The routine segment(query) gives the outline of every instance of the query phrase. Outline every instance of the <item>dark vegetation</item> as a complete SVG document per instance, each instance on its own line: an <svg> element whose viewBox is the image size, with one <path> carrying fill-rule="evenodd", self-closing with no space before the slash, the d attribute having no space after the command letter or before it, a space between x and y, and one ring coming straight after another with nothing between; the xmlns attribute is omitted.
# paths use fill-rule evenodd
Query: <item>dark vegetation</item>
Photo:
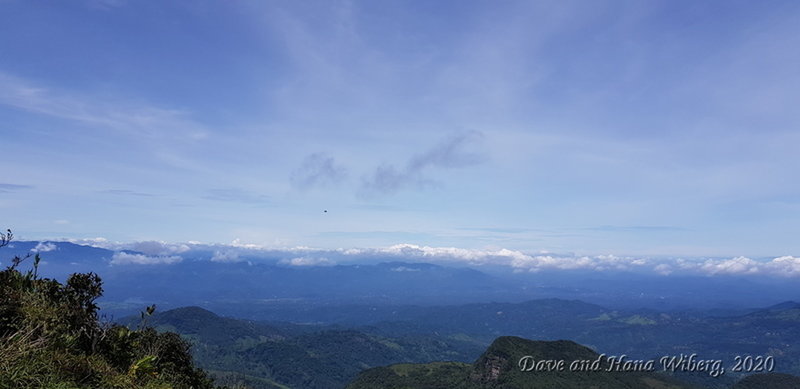
<svg viewBox="0 0 800 389"><path fill-rule="evenodd" d="M284 386L294 388L342 388L364 369L401 362L427 362L439 360L452 360L471 361L486 347L473 341L438 337L431 335L401 335L393 337L377 335L358 330L332 326L298 325L286 323L265 323L225 318L198 307L185 307L155 314L147 322L158 330L178 332L191 342L197 364L208 371L220 384L245 385L255 388L270 388ZM136 326L139 321L138 316L121 320L125 325Z"/></svg>
<svg viewBox="0 0 800 389"><path fill-rule="evenodd" d="M151 328L130 329L126 327L102 322L98 316L98 307L95 301L103 294L101 279L95 273L75 273L62 284L55 280L39 277L38 270L41 259L37 254L12 258L10 265L0 272L0 389L31 388L175 388L213 388L212 382L203 371L194 367L188 343L175 333L159 332ZM0 234L0 247L8 245L13 237L10 231ZM29 260L32 268L23 272L19 268ZM153 307L141 316L152 313Z"/></svg>
<svg viewBox="0 0 800 389"><path fill-rule="evenodd" d="M148 322L159 330L178 332L192 343L195 360L221 384L245 384L253 388L342 388L349 382L366 387L442 388L447 387L526 387L511 385L533 378L528 373L513 379L519 372L510 370L502 381L471 382L469 378L475 362L485 358L489 350L506 350L509 356L523 351L550 358L568 359L578 357L583 359L598 355L589 348L570 342L534 342L535 348L526 348L530 341L517 337L498 337L484 344L478 327L498 324L489 320L492 315L470 316L467 311L478 311L474 305L469 310L453 307L453 312L443 308L444 313L462 312L463 324L447 321L453 327L448 333L445 326L428 317L431 321L379 323L372 326L349 328L336 326L302 325L277 322L260 322L225 318L198 307L188 307L157 313ZM540 336L552 337L558 327L585 331L593 324L606 330L618 326L617 331L608 336L624 334L624 326L636 334L642 334L638 327L657 327L660 314L640 312L640 317L612 314L597 320L595 315L606 313L597 307L576 302L544 300L520 305L526 307L529 331L545 331ZM572 383L605 382L611 387L675 387L730 388L742 376L729 370L721 377L712 377L707 372L659 374L654 376L625 372L622 377L592 373L542 376L550 380ZM767 344L756 335L766 329L794 327L794 321L774 322L779 318L792 318L795 304L782 304L745 315L727 319L733 324L713 328L730 333L729 326L740 327L733 335L717 334L717 341L739 334L750 334L739 343L727 345L733 353L737 347L747 350L747 343ZM786 338L762 355L775 355L777 370L792 369L794 360L785 353L794 342ZM718 354L698 343L673 348L667 355L696 352L702 357ZM652 349L640 349L637 354L644 359L658 358ZM693 321L684 328L696 328L710 321ZM504 305L504 314L511 313L517 305ZM135 327L140 318L132 317L125 321ZM734 359L721 357L729 369ZM604 331L592 330L590 334L601 338ZM599 347L606 355L621 355ZM623 338L616 347L623 347L628 338ZM504 369L513 369L507 357ZM577 331L576 337L590 336ZM770 379L793 376L775 375ZM459 328L469 333L455 333ZM569 319L573 327L566 326Z"/></svg>
<svg viewBox="0 0 800 389"><path fill-rule="evenodd" d="M535 341L514 337L501 337L496 339L474 364L454 363L437 363L413 365L403 364L377 368L364 371L346 388L351 389L400 388L421 388L436 389L459 388L469 389L490 388L550 388L569 389L573 388L644 389L671 389L692 388L692 386L661 374L649 372L606 372L607 362L600 365L599 371L523 371L516 365L522 356L531 356L536 360L546 359L572 361L577 360L597 360L599 356L596 352L570 341Z"/></svg>
<svg viewBox="0 0 800 389"><path fill-rule="evenodd" d="M668 389L721 387L736 389L800 389L800 377L779 373L770 373L749 375L733 385L699 384L685 380L685 376L678 378L660 372L624 371L606 371L610 361L601 359L595 351L571 341L534 341L516 337L498 337L473 364L454 362L438 362L423 364L398 364L365 370L352 382L348 385L346 389L410 389L415 388L438 389L458 388L467 389L523 389L527 388L546 389L580 389L584 388L605 389ZM537 360L599 360L603 361L598 370L580 371L521 371L517 362L524 356L530 356Z"/></svg>

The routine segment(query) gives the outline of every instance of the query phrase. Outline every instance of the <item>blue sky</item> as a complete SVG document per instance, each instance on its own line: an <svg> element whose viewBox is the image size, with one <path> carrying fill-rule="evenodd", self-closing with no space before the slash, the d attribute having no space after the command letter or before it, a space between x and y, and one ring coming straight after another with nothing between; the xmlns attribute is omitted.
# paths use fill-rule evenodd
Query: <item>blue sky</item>
<svg viewBox="0 0 800 389"><path fill-rule="evenodd" d="M231 2L31 1L0 0L0 221L25 239L102 237L113 241L244 242L270 247L375 248L404 244L470 249L589 254L695 256L783 256L800 254L800 189L798 153L800 142L800 2L786 2L414 1Z"/></svg>

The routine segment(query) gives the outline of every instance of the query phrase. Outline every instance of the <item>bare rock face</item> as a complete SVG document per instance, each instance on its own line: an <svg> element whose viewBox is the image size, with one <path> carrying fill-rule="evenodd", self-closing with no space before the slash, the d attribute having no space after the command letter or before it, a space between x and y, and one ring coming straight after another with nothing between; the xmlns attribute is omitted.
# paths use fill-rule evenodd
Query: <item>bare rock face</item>
<svg viewBox="0 0 800 389"><path fill-rule="evenodd" d="M509 360L497 355L489 355L482 362L479 368L472 373L470 379L475 382L484 383L497 381L500 375Z"/></svg>

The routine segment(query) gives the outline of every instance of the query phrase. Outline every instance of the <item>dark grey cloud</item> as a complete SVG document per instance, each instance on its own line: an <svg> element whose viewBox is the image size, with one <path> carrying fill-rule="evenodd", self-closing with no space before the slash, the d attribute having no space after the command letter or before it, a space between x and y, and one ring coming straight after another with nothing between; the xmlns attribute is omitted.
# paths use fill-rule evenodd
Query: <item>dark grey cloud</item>
<svg viewBox="0 0 800 389"><path fill-rule="evenodd" d="M391 194L407 188L422 188L439 185L436 181L426 178L423 173L432 168L442 168L447 169L462 168L482 163L486 158L481 154L469 149L470 145L479 143L483 137L482 133L474 131L455 134L447 138L423 153L413 156L407 163L405 168L401 170L392 165L385 164L377 167L372 174L363 178L359 194L365 197L369 197L378 194Z"/></svg>
<svg viewBox="0 0 800 389"><path fill-rule="evenodd" d="M382 165L377 167L372 175L362 180L362 190L363 194L378 193L387 194L396 192L410 186L423 187L425 183L422 178L415 173L407 170L399 171L392 165Z"/></svg>
<svg viewBox="0 0 800 389"><path fill-rule="evenodd" d="M14 191L20 190L31 189L34 187L30 185L9 184L7 183L0 183L0 193L8 193Z"/></svg>
<svg viewBox="0 0 800 389"><path fill-rule="evenodd" d="M293 171L290 178L292 185L296 188L305 190L317 186L324 186L339 183L347 177L347 169L336 164L334 158L324 153L318 152L306 156L300 167Z"/></svg>
<svg viewBox="0 0 800 389"><path fill-rule="evenodd" d="M429 150L419 155L414 156L409 162L405 171L413 173L419 172L429 167L458 168L479 164L484 161L484 156L480 154L466 150L470 143L476 143L483 139L483 133L476 131L470 131L456 134L451 136L439 143Z"/></svg>
<svg viewBox="0 0 800 389"><path fill-rule="evenodd" d="M206 195L202 197L209 200L255 204L265 204L270 202L270 198L267 196L249 192L233 188L219 188L217 189L212 189L208 190Z"/></svg>

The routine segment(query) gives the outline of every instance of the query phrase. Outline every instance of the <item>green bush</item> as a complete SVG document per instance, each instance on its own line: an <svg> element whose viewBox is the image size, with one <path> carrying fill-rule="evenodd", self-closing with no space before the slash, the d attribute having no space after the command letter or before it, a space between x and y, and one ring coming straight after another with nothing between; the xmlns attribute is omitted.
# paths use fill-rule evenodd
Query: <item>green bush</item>
<svg viewBox="0 0 800 389"><path fill-rule="evenodd" d="M137 330L101 322L98 318L98 306L94 303L102 294L102 280L95 273L77 273L70 276L64 284L52 279L38 278L39 254L33 257L31 269L23 272L18 269L30 256L12 258L11 265L0 272L0 389L35 388L82 389L86 388L121 389L198 389L213 388L212 382L202 370L194 367L188 344L175 333L160 333L151 328L144 327ZM13 236L10 231L0 234L0 247L7 245ZM152 314L153 306L146 313Z"/></svg>

